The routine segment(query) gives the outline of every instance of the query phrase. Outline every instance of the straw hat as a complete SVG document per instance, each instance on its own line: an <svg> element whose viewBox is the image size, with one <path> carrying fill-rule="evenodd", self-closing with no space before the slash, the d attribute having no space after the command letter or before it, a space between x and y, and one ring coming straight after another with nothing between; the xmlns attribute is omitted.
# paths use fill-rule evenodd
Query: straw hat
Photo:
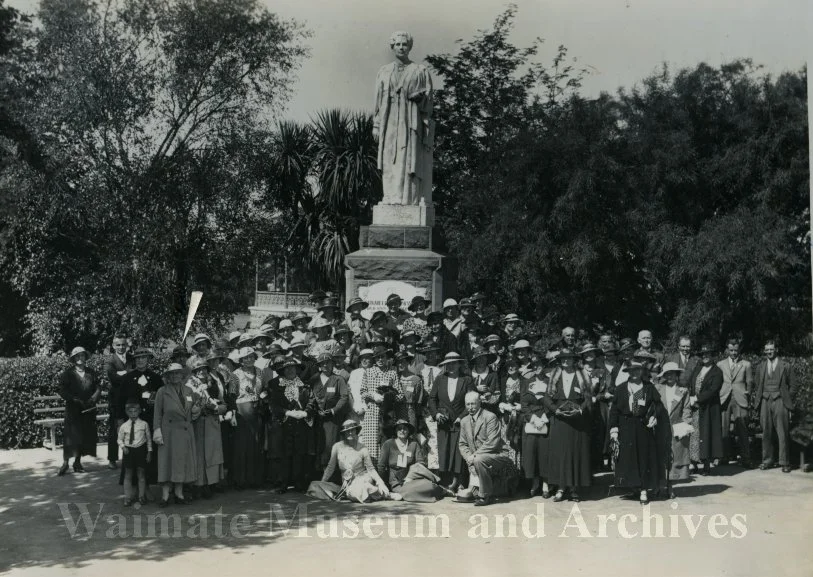
<svg viewBox="0 0 813 577"><path fill-rule="evenodd" d="M579 353L583 356L591 352L598 353L602 352L600 348L591 342L586 342L582 347Z"/></svg>
<svg viewBox="0 0 813 577"><path fill-rule="evenodd" d="M313 322L312 327L314 330L319 328L330 327L332 326L332 323L323 317L320 316Z"/></svg>
<svg viewBox="0 0 813 577"><path fill-rule="evenodd" d="M164 370L163 375L165 376L171 373L182 373L186 371L183 366L178 363L172 363Z"/></svg>
<svg viewBox="0 0 813 577"><path fill-rule="evenodd" d="M237 341L240 337L242 333L239 331L232 331L228 336L228 342L233 346Z"/></svg>
<svg viewBox="0 0 813 577"><path fill-rule="evenodd" d="M505 323L513 322L520 323L521 321L517 314L513 313L510 313L505 315L502 320L502 324L507 324Z"/></svg>
<svg viewBox="0 0 813 577"><path fill-rule="evenodd" d="M355 430L361 430L362 428L361 424L353 419L346 419L342 424L340 431L340 433L343 433Z"/></svg>
<svg viewBox="0 0 813 577"><path fill-rule="evenodd" d="M208 365L205 359L200 357L196 356L190 360L189 364L189 368L191 372L195 372L200 369L205 368L208 370Z"/></svg>
<svg viewBox="0 0 813 577"><path fill-rule="evenodd" d="M334 331L334 338L337 337L342 334L347 334L347 333L351 334L353 333L352 329L350 329L348 325L344 324L341 324L335 328Z"/></svg>
<svg viewBox="0 0 813 577"><path fill-rule="evenodd" d="M662 368L661 372L659 373L658 377L663 377L667 373L672 372L676 372L680 373L684 371L684 369L679 367L678 363L669 361L665 363Z"/></svg>
<svg viewBox="0 0 813 577"><path fill-rule="evenodd" d="M238 360L242 360L242 359L251 355L255 355L256 357L256 353L255 350L251 347L243 347L239 349L238 356Z"/></svg>
<svg viewBox="0 0 813 577"><path fill-rule="evenodd" d="M442 307L444 310L448 308L457 307L459 306L457 301L453 298L449 298L444 301Z"/></svg>
<svg viewBox="0 0 813 577"><path fill-rule="evenodd" d="M350 302L346 308L346 312L350 313L353 312L354 306L359 311L367 309L370 305L365 301L358 297L354 297Z"/></svg>
<svg viewBox="0 0 813 577"><path fill-rule="evenodd" d="M210 346L212 343L211 339L205 334L203 333L199 333L194 336L193 340L193 344L192 346L194 347L203 342L208 342Z"/></svg>
<svg viewBox="0 0 813 577"><path fill-rule="evenodd" d="M420 335L413 330L405 330L401 335L400 339L401 343L406 344L406 341L413 340L417 342L421 339Z"/></svg>
<svg viewBox="0 0 813 577"><path fill-rule="evenodd" d="M490 334L484 339L483 343L486 347L487 346L492 343L502 344L502 340L498 335L494 334Z"/></svg>
<svg viewBox="0 0 813 577"><path fill-rule="evenodd" d="M487 357L488 364L493 363L496 359L496 355L488 351L482 347L476 347L471 354L471 360L472 362L479 357Z"/></svg>
<svg viewBox="0 0 813 577"><path fill-rule="evenodd" d="M360 351L359 355L359 359L366 357L374 358L374 353L372 349L366 348Z"/></svg>
<svg viewBox="0 0 813 577"><path fill-rule="evenodd" d="M286 318L281 320L278 326L278 330L282 330L290 328L293 329L294 327L293 323L290 318Z"/></svg>
<svg viewBox="0 0 813 577"><path fill-rule="evenodd" d="M519 339L509 348L514 351L519 350L526 349L530 350L532 348L529 342L524 339Z"/></svg>
<svg viewBox="0 0 813 577"><path fill-rule="evenodd" d="M307 345L304 340L300 337L294 337L291 342L289 346L290 350L298 347L307 347Z"/></svg>
<svg viewBox="0 0 813 577"><path fill-rule="evenodd" d="M464 359L456 352L450 352L445 355L444 359L440 362L438 366L443 366L456 363L463 363Z"/></svg>
<svg viewBox="0 0 813 577"><path fill-rule="evenodd" d="M88 352L83 347L79 346L78 346L74 348L73 348L69 356L69 360L72 361L74 357L80 354L84 354L88 359L89 355Z"/></svg>
<svg viewBox="0 0 813 577"><path fill-rule="evenodd" d="M236 365L239 365L240 363L239 351L237 349L233 350L229 353L227 358Z"/></svg>
<svg viewBox="0 0 813 577"><path fill-rule="evenodd" d="M291 322L296 323L300 321L305 321L309 322L312 318L304 312L300 311L296 313L291 317Z"/></svg>

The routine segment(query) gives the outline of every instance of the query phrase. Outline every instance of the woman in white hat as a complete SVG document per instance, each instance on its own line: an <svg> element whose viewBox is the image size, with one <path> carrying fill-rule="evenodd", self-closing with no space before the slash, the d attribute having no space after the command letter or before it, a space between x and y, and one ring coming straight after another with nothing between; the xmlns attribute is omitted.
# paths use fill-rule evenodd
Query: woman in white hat
<svg viewBox="0 0 813 577"><path fill-rule="evenodd" d="M197 473L193 491L196 497L210 498L214 489L224 478L224 455L219 417L225 414L227 410L223 397L223 390L210 373L208 362L195 358L192 364L190 377L185 384L195 392L200 415L194 422L194 427L197 455Z"/></svg>
<svg viewBox="0 0 813 577"><path fill-rule="evenodd" d="M462 475L468 470L458 447L461 420L468 414L465 405L465 396L467 392L475 390L474 381L470 376L463 374L464 360L457 352L447 354L439 365L444 372L435 379L428 403L437 423L437 429L439 470L445 481L451 479L449 487L454 492L460 487Z"/></svg>
<svg viewBox="0 0 813 577"><path fill-rule="evenodd" d="M60 376L60 388L59 395L66 401L63 449L63 463L57 474L61 476L67 472L70 458L74 459L73 468L76 473L85 472L81 463L81 457L85 455L96 456L97 437L96 404L101 394L98 377L94 371L85 365L89 356L83 347L75 347L69 356L71 366L63 371Z"/></svg>
<svg viewBox="0 0 813 577"><path fill-rule="evenodd" d="M236 416L236 426L234 432L233 457L233 465L231 473L231 481L237 489L258 487L263 482L264 460L262 452L263 442L263 425L259 408L261 388L261 373L255 366L256 354L252 347L241 347L238 356L240 367L233 372L238 381L238 392L235 400Z"/></svg>
<svg viewBox="0 0 813 577"><path fill-rule="evenodd" d="M331 353L338 345L337 341L332 337L334 326L331 321L323 317L317 316L311 324L316 334L316 339L310 345L306 353L310 358L317 359L321 355L325 353Z"/></svg>
<svg viewBox="0 0 813 577"><path fill-rule="evenodd" d="M690 459L689 448L690 436L693 431L692 423L692 413L688 388L679 386L679 379L684 370L675 362L665 362L659 375L659 383L656 387L669 420L670 441L669 448L669 453L663 452L671 455L671 463L667 462L669 469L669 481L689 479L689 469Z"/></svg>
<svg viewBox="0 0 813 577"><path fill-rule="evenodd" d="M446 329L456 338L458 338L463 327L463 320L460 314L460 309L456 299L450 298L444 301L442 309L444 318L443 322Z"/></svg>
<svg viewBox="0 0 813 577"><path fill-rule="evenodd" d="M183 383L185 371L180 364L173 363L163 372L165 383L156 393L153 427L153 439L157 446L158 481L162 486L161 507L166 507L169 502L170 492L174 485L174 497L177 504L187 504L183 492L184 484L195 482L197 474L197 456L193 424L193 420L198 418L200 409L195 392Z"/></svg>
<svg viewBox="0 0 813 577"><path fill-rule="evenodd" d="M342 425L340 432L342 440L333 445L329 462L323 473L321 481L312 481L306 493L313 498L328 500L344 498L359 503L363 503L392 498L399 500L401 495L391 494L377 470L367 447L359 441L360 424L348 418ZM341 486L331 481L338 467L342 482Z"/></svg>

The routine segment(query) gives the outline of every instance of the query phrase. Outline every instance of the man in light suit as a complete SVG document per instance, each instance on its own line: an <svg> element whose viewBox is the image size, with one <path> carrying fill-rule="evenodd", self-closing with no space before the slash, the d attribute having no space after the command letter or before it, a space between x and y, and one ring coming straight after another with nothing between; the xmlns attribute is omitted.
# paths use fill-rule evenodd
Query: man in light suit
<svg viewBox="0 0 813 577"><path fill-rule="evenodd" d="M459 441L459 449L463 458L468 465L472 476L476 478L479 493L475 501L475 506L484 506L493 503L496 497L508 494L513 490L516 480L516 471L510 458L503 450L503 442L500 432L500 422L494 412L482 410L479 392L470 390L465 396L467 415L462 419Z"/></svg>
<svg viewBox="0 0 813 577"><path fill-rule="evenodd" d="M689 336L681 336L679 339L678 352L666 356L664 361L677 363L679 369L683 369L678 384L682 387L688 388L690 378L699 360L696 356L692 355L692 342Z"/></svg>
<svg viewBox="0 0 813 577"><path fill-rule="evenodd" d="M732 424L737 437L740 463L744 468L751 468L749 435L747 424L748 420L749 400L753 393L753 376L751 363L740 358L740 342L736 339L729 339L727 343L727 358L716 363L723 373L723 384L720 394L722 417L722 429L724 456L723 462L730 460L731 452L731 444L730 429Z"/></svg>
<svg viewBox="0 0 813 577"><path fill-rule="evenodd" d="M777 356L778 351L775 341L771 340L765 343L764 352L766 360L757 367L755 382L755 406L760 409L760 421L763 431L762 456L763 461L759 468L764 470L771 468L775 465L773 436L777 436L779 447L779 464L785 474L791 471L788 455L789 447L789 426L790 414L793 408L792 398L795 388L795 382L792 367Z"/></svg>

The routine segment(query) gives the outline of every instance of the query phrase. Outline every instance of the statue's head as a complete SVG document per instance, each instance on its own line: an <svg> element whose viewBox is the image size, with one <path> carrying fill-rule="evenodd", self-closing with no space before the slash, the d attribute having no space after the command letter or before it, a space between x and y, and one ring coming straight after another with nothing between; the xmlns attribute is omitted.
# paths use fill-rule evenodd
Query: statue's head
<svg viewBox="0 0 813 577"><path fill-rule="evenodd" d="M390 40L390 48L397 52L396 45L398 44L405 43L406 50L407 54L412 49L413 45L413 38L408 32L404 31L396 31L391 35Z"/></svg>

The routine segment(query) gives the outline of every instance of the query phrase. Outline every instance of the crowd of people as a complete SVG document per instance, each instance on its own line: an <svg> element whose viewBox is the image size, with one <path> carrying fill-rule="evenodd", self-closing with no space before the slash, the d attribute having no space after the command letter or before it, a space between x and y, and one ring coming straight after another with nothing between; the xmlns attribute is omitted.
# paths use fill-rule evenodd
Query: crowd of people
<svg viewBox="0 0 813 577"><path fill-rule="evenodd" d="M160 375L149 368L153 353L144 347L129 351L127 334L116 334L106 368L110 417L108 456L110 469L120 469L126 504L150 500L149 484L161 485L160 506L213 496L219 492L272 486L280 494L294 489L316 498L362 502L384 499L432 502L445 496L480 506L524 492L527 496L577 501L598 471L613 471L614 484L645 505L652 498L672 496L672 483L696 474L713 474L713 466L735 460L743 467L752 467L748 421L749 411L758 410L763 431L761 470L777 466L789 473L789 421L795 377L771 340L764 345L765 360L755 369L741 357L737 340L729 339L723 359L709 343L696 348L689 337L681 338L676 353L655 351L651 332L641 329L636 339L601 333L595 341L567 326L552 342L526 333L517 314L498 315L483 307L484 295L444 302L442 310L429 312L429 301L415 296L404 310L401 296L389 295L386 310L367 315L368 303L357 297L349 302L344 315L335 296L320 294L316 314L296 313L287 318L270 315L257 330L236 331L221 339L195 334L190 351L183 344L173 349L171 363ZM58 474L83 470L80 457L96 453L96 406L101 394L101 380L86 364L88 353L79 346L70 353L71 366L61 375L61 394L66 402L64 462Z"/></svg>

